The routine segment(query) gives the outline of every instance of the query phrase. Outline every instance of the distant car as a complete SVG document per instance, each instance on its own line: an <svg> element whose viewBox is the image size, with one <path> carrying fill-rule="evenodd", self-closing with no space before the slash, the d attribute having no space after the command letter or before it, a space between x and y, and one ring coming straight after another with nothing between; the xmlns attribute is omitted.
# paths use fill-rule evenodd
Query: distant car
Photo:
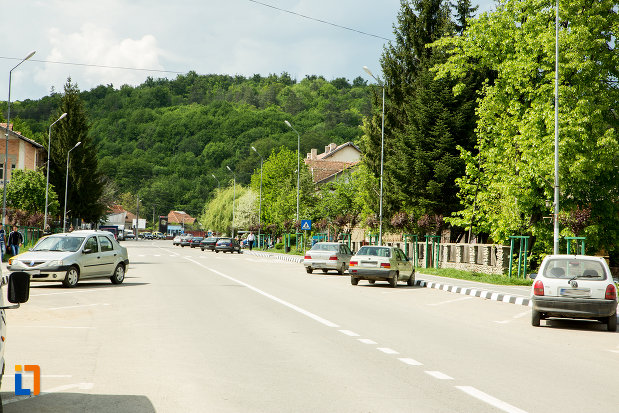
<svg viewBox="0 0 619 413"><path fill-rule="evenodd" d="M215 245L215 252L217 253L221 251L224 252L229 252L233 253L234 252L241 253L241 248L239 243L236 239L232 238L224 237L226 238L219 238Z"/></svg>
<svg viewBox="0 0 619 413"><path fill-rule="evenodd" d="M200 247L203 252L206 248L214 252L216 243L219 238L217 237L206 237L208 238L204 238L201 242Z"/></svg>
<svg viewBox="0 0 619 413"><path fill-rule="evenodd" d="M192 248L199 247L200 245L200 243L203 239L203 237L193 237L190 239L189 246Z"/></svg>
<svg viewBox="0 0 619 413"><path fill-rule="evenodd" d="M315 270L320 269L325 274L330 270L335 270L338 274L342 274L348 269L350 260L353 254L346 244L335 242L318 242L312 246L310 250L305 253L303 264L307 273L311 274Z"/></svg>
<svg viewBox="0 0 619 413"><path fill-rule="evenodd" d="M181 237L182 236L178 235L173 238L173 245L180 245Z"/></svg>
<svg viewBox="0 0 619 413"><path fill-rule="evenodd" d="M357 253L350 259L349 266L349 272L351 276L351 285L357 285L360 280L367 280L373 285L377 280L384 281L388 281L391 287L396 288L398 281L406 281L409 286L414 285L415 279L415 271L410 260L406 256L399 248L391 246L362 246Z"/></svg>
<svg viewBox="0 0 619 413"><path fill-rule="evenodd" d="M188 234L181 236L179 245L182 247L186 246L190 246L191 238L192 240L193 236L194 235Z"/></svg>
<svg viewBox="0 0 619 413"><path fill-rule="evenodd" d="M124 234L124 238L127 240L131 239L135 239L135 234L132 232L125 232Z"/></svg>
<svg viewBox="0 0 619 413"><path fill-rule="evenodd" d="M549 255L544 258L532 287L532 326L540 326L540 320L552 317L580 319L594 319L606 324L608 331L617 331L617 288L613 280L609 267L602 257L598 257L579 255Z"/></svg>
<svg viewBox="0 0 619 413"><path fill-rule="evenodd" d="M96 231L84 230L50 235L39 240L35 246L25 253L11 257L7 268L11 272L25 272L30 274L32 281L42 281L61 282L66 287L75 287L80 280L99 278L109 278L113 284L123 283L129 263L127 249L123 247L114 239L113 234L106 231Z"/></svg>

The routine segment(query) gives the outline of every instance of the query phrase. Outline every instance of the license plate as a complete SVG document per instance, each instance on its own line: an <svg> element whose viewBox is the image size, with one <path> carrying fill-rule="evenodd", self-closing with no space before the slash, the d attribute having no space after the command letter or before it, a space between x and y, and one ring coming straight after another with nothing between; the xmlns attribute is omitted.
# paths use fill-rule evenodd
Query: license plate
<svg viewBox="0 0 619 413"><path fill-rule="evenodd" d="M376 262L361 262L361 266L368 267L376 267Z"/></svg>
<svg viewBox="0 0 619 413"><path fill-rule="evenodd" d="M315 263L312 265L316 268L323 268L324 266L324 264L322 263Z"/></svg>
<svg viewBox="0 0 619 413"><path fill-rule="evenodd" d="M560 288L559 294L562 296L571 297L590 297L591 293L590 294L590 289L586 288Z"/></svg>

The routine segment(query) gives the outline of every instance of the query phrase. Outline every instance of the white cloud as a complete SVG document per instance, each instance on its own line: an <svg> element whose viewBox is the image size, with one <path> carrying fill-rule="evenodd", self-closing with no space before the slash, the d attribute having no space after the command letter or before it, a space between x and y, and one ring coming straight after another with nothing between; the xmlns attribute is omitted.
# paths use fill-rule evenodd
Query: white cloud
<svg viewBox="0 0 619 413"><path fill-rule="evenodd" d="M50 45L50 49L47 55L41 57L50 62L78 62L85 65L125 67L163 70L160 61L162 54L153 35L147 34L138 39L125 38L120 40L112 30L89 23L85 23L78 32L66 33L57 28L51 28L48 32L48 38ZM35 81L47 87L53 86L60 91L67 77L71 76L73 81L79 85L81 89L100 84L113 84L116 88L124 84L136 85L142 82L147 74L143 71L122 70L102 67L61 65L46 62L35 74Z"/></svg>

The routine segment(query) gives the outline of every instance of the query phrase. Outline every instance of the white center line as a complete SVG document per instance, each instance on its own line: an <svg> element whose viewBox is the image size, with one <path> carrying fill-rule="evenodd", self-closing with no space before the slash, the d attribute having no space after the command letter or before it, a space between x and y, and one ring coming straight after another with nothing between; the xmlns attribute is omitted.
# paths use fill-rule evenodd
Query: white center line
<svg viewBox="0 0 619 413"><path fill-rule="evenodd" d="M510 320L496 321L494 322L501 324L505 324L510 322L514 320L531 314L531 311L524 311L526 312L522 312L514 316Z"/></svg>
<svg viewBox="0 0 619 413"><path fill-rule="evenodd" d="M463 297L455 299L439 302L438 303L426 304L429 306L436 306L440 305L447 304L460 301L473 299L475 297L467 296L465 297Z"/></svg>
<svg viewBox="0 0 619 413"><path fill-rule="evenodd" d="M502 401L479 390L471 386L454 386L464 392L476 398L501 410L510 413L526 413L525 411L507 403Z"/></svg>
<svg viewBox="0 0 619 413"><path fill-rule="evenodd" d="M114 289L112 288L101 288L103 289L83 290L72 291L58 292L53 293L35 294L30 294L30 297L41 296L50 296L54 295L71 294L75 294L88 293L104 291Z"/></svg>
<svg viewBox="0 0 619 413"><path fill-rule="evenodd" d="M33 328L44 328L63 329L94 329L97 327L79 326L42 326L32 325L28 325L26 326L22 326L20 327ZM13 327L14 326L10 327L13 328Z"/></svg>
<svg viewBox="0 0 619 413"><path fill-rule="evenodd" d="M357 337L360 335L356 333L349 330L338 330L342 333L348 336L353 337Z"/></svg>
<svg viewBox="0 0 619 413"><path fill-rule="evenodd" d="M361 342L365 344L372 344L370 345L378 344L376 342L370 339L357 339Z"/></svg>
<svg viewBox="0 0 619 413"><path fill-rule="evenodd" d="M432 376L437 379L444 380L453 380L453 378L439 371L426 371L424 372L431 376Z"/></svg>
<svg viewBox="0 0 619 413"><path fill-rule="evenodd" d="M418 366L423 365L423 364L413 359L409 358L401 358L397 359L409 365Z"/></svg>
<svg viewBox="0 0 619 413"><path fill-rule="evenodd" d="M100 304L99 303L95 304L80 305L70 306L59 307L51 308L47 309L52 311L56 310L66 309L81 308L90 307L102 305L104 306L108 306L110 304Z"/></svg>
<svg viewBox="0 0 619 413"><path fill-rule="evenodd" d="M382 347L380 347L376 349L384 353L389 354L399 354L398 352L390 348Z"/></svg>

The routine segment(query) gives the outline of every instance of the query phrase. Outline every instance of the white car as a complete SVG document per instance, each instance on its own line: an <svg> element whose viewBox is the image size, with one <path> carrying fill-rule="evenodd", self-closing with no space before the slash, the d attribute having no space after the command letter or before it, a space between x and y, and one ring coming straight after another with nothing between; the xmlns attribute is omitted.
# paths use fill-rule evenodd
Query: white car
<svg viewBox="0 0 619 413"><path fill-rule="evenodd" d="M356 286L361 279L367 280L373 285L377 280L388 281L391 287L397 287L398 281L406 281L409 286L415 285L415 271L410 260L406 256L399 248L391 246L364 246L359 249L356 255L352 257L349 263L349 272L351 276L351 284Z"/></svg>
<svg viewBox="0 0 619 413"><path fill-rule="evenodd" d="M25 272L31 275L31 281L44 281L61 282L66 287L73 287L82 279L109 278L113 284L122 284L129 265L127 249L119 245L112 234L106 231L89 231L76 231L51 235L40 239L35 246L28 251L10 258L7 268L11 271Z"/></svg>
<svg viewBox="0 0 619 413"><path fill-rule="evenodd" d="M349 261L352 256L352 252L346 244L335 242L318 242L312 246L312 248L305 253L303 264L307 273L311 274L315 270L320 269L325 274L330 270L334 270L341 275L348 269Z"/></svg>
<svg viewBox="0 0 619 413"><path fill-rule="evenodd" d="M532 326L540 326L540 320L552 317L580 319L594 319L606 324L608 331L616 331L617 325L617 289L608 266L603 258L583 255L551 255L544 258L532 288Z"/></svg>

